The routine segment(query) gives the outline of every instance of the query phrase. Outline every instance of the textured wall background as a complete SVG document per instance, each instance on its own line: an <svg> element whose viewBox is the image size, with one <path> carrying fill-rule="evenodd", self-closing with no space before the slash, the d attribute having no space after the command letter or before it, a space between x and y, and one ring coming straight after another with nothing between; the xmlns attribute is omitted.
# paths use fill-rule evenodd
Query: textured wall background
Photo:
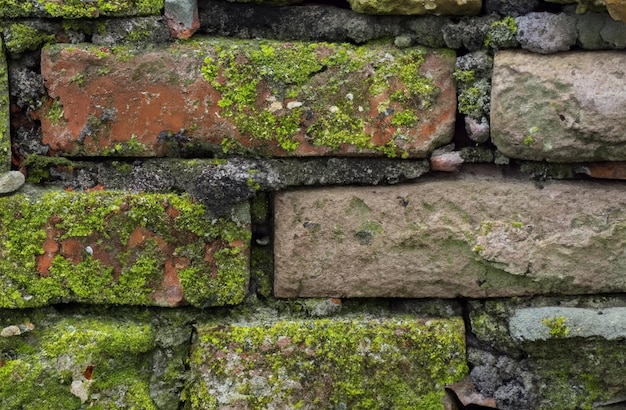
<svg viewBox="0 0 626 410"><path fill-rule="evenodd" d="M626 2L616 1L469 0L306 2L293 1L133 0L0 0L0 408L5 409L388 409L615 409L624 407L626 253L625 186L624 62Z"/></svg>

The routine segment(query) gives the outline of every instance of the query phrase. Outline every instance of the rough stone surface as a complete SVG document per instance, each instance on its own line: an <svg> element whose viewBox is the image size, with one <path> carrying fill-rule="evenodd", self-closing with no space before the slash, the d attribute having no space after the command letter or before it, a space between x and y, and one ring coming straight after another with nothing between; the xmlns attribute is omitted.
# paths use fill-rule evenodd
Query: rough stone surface
<svg viewBox="0 0 626 410"><path fill-rule="evenodd" d="M495 397L498 408L506 410L543 408L548 409L592 408L620 408L625 392L624 388L623 359L624 352L623 313L625 302L621 297L577 297L570 298L560 297L511 300L474 301L470 303L472 329L480 342L479 346L490 346L487 352L471 347L468 352L468 359L472 366L471 377L481 392L488 397ZM494 352L507 352L504 354L494 355ZM612 402L618 407L609 407Z"/></svg>
<svg viewBox="0 0 626 410"><path fill-rule="evenodd" d="M227 218L212 218L205 208L188 197L171 194L149 194L137 195L101 191L101 185L88 193L59 192L28 197L23 194L0 198L0 241L1 245L0 276L3 286L0 292L0 307L21 308L68 302L99 304L175 306L189 303L196 306L226 305L240 303L247 293L249 260L247 250L250 237L248 221L235 222Z"/></svg>
<svg viewBox="0 0 626 410"><path fill-rule="evenodd" d="M223 408L248 408L262 404L264 408L295 408L308 409L331 408L407 408L443 409L444 386L462 379L467 372L464 345L464 326L461 318L434 319L411 316L392 316L387 318L370 317L305 320L287 320L259 323L202 323L198 325L198 338L193 348L190 361L192 380L184 394L191 404L190 409Z"/></svg>
<svg viewBox="0 0 626 410"><path fill-rule="evenodd" d="M0 175L0 194L5 194L13 192L19 189L25 182L25 177L21 172L17 171L9 171Z"/></svg>
<svg viewBox="0 0 626 410"><path fill-rule="evenodd" d="M38 157L42 162L34 161L26 167L30 182L60 183L65 189L84 190L103 185L111 189L124 190L130 187L139 192L188 192L219 216L229 216L235 205L253 197L260 191L276 191L306 185L343 185L350 184L367 185L390 184L416 179L428 172L429 166L427 161L357 158L314 158L294 160L290 159L259 159L245 158L180 160L176 159L155 159L127 162L114 161L97 163L89 162L68 162L61 164L47 161L48 157Z"/></svg>
<svg viewBox="0 0 626 410"><path fill-rule="evenodd" d="M164 0L124 0L112 2L107 0L88 1L58 0L2 0L0 3L0 18L39 17L51 18L50 17L70 19L87 18L94 18L107 16L112 17L139 16L158 15L162 11Z"/></svg>
<svg viewBox="0 0 626 410"><path fill-rule="evenodd" d="M78 310L60 313L52 309L17 311L0 310L0 328L15 327L30 329L24 334L0 339L0 402L4 409L60 409L77 410L91 407L100 408L173 409L179 407L182 381L176 374L185 372L185 361L192 329L190 316L180 310L132 312L117 308L100 308L98 312Z"/></svg>
<svg viewBox="0 0 626 410"><path fill-rule="evenodd" d="M328 43L316 44L218 39L200 39L192 43L179 43L165 49L138 50L131 47L110 49L88 45L56 45L45 48L42 54L42 73L50 98L40 114L43 130L43 143L49 145L53 153L88 156L93 155L130 156L177 155L183 148L198 154L218 151L227 153L250 152L257 154L287 156L348 155L425 157L435 148L451 141L455 119L455 92L451 74L454 66L454 55L447 50L431 51L421 48L397 49L381 44L358 47ZM301 65L290 64L294 58L300 59Z"/></svg>
<svg viewBox="0 0 626 410"><path fill-rule="evenodd" d="M556 182L538 186L530 182L492 177L444 177L436 181L430 180L410 185L392 187L303 190L281 193L275 197L275 296L280 297L458 297L485 297L539 294L577 294L600 292L620 292L626 289L626 279L622 274L624 265L622 232L626 218L622 211L626 198L626 187L619 184L604 184L585 182Z"/></svg>
<svg viewBox="0 0 626 410"><path fill-rule="evenodd" d="M577 38L576 23L576 19L569 15L562 13L558 14L546 13L531 13L516 18L517 28L517 40L523 48L536 53L548 54L556 52L569 50L576 42Z"/></svg>
<svg viewBox="0 0 626 410"><path fill-rule="evenodd" d="M624 54L614 52L574 53L561 54L557 56L544 56L520 52L500 52L495 57L491 110L491 130L492 140L501 152L512 158L561 162L594 161L617 161L626 159L625 138L623 131L626 127L623 113L626 108L626 94L622 93L623 73L621 68L626 62Z"/></svg>
<svg viewBox="0 0 626 410"><path fill-rule="evenodd" d="M532 12L539 4L539 0L485 0L485 11L488 13L498 13L502 15L518 16Z"/></svg>
<svg viewBox="0 0 626 410"><path fill-rule="evenodd" d="M174 38L185 39L191 37L200 27L200 23L197 2L196 0L165 0L165 9L164 14L167 19L171 35Z"/></svg>
<svg viewBox="0 0 626 410"><path fill-rule="evenodd" d="M443 36L447 47L454 49L465 48L473 52L484 49L487 33L494 22L498 21L498 17L494 15L460 19L460 22L450 22L443 27Z"/></svg>
<svg viewBox="0 0 626 410"><path fill-rule="evenodd" d="M536 308L527 308L516 311L509 321L509 327L511 335L514 339L521 341L541 341L556 337L561 338L582 338L597 337L608 340L619 340L626 339L626 320L624 320L626 308L589 309L568 307L538 307Z"/></svg>
<svg viewBox="0 0 626 410"><path fill-rule="evenodd" d="M127 43L137 43L141 44L160 43L168 43L170 36L165 17L160 16L147 17L130 19L106 19L100 27L96 27L92 36L91 43L99 45L110 46Z"/></svg>
<svg viewBox="0 0 626 410"><path fill-rule="evenodd" d="M461 1L455 0L417 0L409 2L402 0L385 0L381 1L371 0L348 0L352 9L357 12L371 14L384 14L415 15L433 14L442 15L475 15L480 12L482 4L481 0L465 0Z"/></svg>
<svg viewBox="0 0 626 410"><path fill-rule="evenodd" d="M379 16L359 14L347 9L311 4L306 7L294 6L275 7L271 6L242 4L219 1L205 1L199 4L201 26L201 30L208 34L246 38L267 38L291 41L295 40L351 42L360 44L375 39L399 36L409 40L411 45L420 45L436 48L444 47L442 28L449 20L445 18L432 16Z"/></svg>

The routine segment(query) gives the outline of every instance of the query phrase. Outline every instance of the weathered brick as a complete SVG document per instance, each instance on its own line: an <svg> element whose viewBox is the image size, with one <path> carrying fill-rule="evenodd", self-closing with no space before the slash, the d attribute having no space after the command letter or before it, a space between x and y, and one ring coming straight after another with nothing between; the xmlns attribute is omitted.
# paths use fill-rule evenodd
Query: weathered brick
<svg viewBox="0 0 626 410"><path fill-rule="evenodd" d="M192 409L221 408L295 408L306 409L349 408L365 408L442 409L443 386L462 379L467 371L465 360L464 327L461 317L442 319L424 319L406 316L393 316L384 319L376 318L355 319L335 317L331 319L305 320L289 320L259 324L202 324L198 326L198 341L193 348L190 363L193 381L183 394Z"/></svg>
<svg viewBox="0 0 626 410"><path fill-rule="evenodd" d="M3 52L0 52L0 174L4 173L10 170L11 164L11 152L10 129L10 105L9 98L8 75L7 63L6 58ZM0 50L3 50L3 43L0 37Z"/></svg>
<svg viewBox="0 0 626 410"><path fill-rule="evenodd" d="M275 293L276 297L482 297L542 294L577 294L603 292L621 292L626 290L624 247L626 189L625 185L582 181L545 183L539 186L527 181L485 176L483 178L463 177L424 181L413 185L373 188L334 188L280 193L275 200Z"/></svg>
<svg viewBox="0 0 626 410"><path fill-rule="evenodd" d="M189 303L196 306L226 305L240 303L247 292L249 227L226 219L212 219L205 208L187 197L170 194L131 194L97 191L88 193L61 192L44 194L41 198L31 200L23 195L0 198L0 280L3 284L0 294L0 307L19 308L74 301L83 303L174 306Z"/></svg>
<svg viewBox="0 0 626 410"><path fill-rule="evenodd" d="M159 15L163 7L164 0L123 0L119 1L101 0L92 1L72 0L0 0L0 18L35 17L59 17L67 19L88 18L96 18L102 16L113 16L117 17L126 16L134 16Z"/></svg>
<svg viewBox="0 0 626 410"><path fill-rule="evenodd" d="M129 156L174 155L180 150L240 152L244 151L282 156L345 155L381 155L425 158L435 147L449 143L453 134L456 105L455 91L451 75L454 64L454 53L445 50L431 51L421 48L398 49L389 45L350 46L337 44L214 39L199 39L193 42L175 44L167 48L143 50L119 47L110 49L88 45L56 45L45 48L42 54L42 75L51 98L41 114L43 141L54 152L66 155L104 155Z"/></svg>
<svg viewBox="0 0 626 410"><path fill-rule="evenodd" d="M623 67L626 63L626 57L623 53L611 52L586 52L566 53L549 56L513 51L505 51L496 54L492 81L491 122L492 138L499 151L512 158L558 162L597 161L620 161L626 159L626 136L623 131L626 127L626 120L623 113L626 109L626 100L621 92L624 72L614 67Z"/></svg>

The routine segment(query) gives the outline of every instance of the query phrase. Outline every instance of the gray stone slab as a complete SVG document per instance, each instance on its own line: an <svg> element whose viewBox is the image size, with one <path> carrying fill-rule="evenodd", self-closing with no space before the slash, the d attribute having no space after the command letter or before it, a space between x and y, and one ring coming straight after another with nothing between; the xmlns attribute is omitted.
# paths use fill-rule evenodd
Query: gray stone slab
<svg viewBox="0 0 626 410"><path fill-rule="evenodd" d="M485 297L542 294L577 294L624 291L626 287L626 237L626 185L581 181L548 183L544 185L508 178L482 176L431 180L404 186L364 188L355 187L302 190L279 193L275 199L275 296L280 297Z"/></svg>
<svg viewBox="0 0 626 410"><path fill-rule="evenodd" d="M521 341L534 341L547 340L552 338L597 337L610 340L626 339L626 307L621 307L602 309L590 309L552 306L548 307L528 308L517 311L509 320L509 327L511 335L514 339Z"/></svg>
<svg viewBox="0 0 626 410"><path fill-rule="evenodd" d="M517 51L503 51L495 55L491 100L491 126L492 138L499 151L512 158L558 162L599 161L626 161L626 118L623 114L626 110L626 92L623 87L625 73L626 57L624 53L610 51L565 53L547 56Z"/></svg>

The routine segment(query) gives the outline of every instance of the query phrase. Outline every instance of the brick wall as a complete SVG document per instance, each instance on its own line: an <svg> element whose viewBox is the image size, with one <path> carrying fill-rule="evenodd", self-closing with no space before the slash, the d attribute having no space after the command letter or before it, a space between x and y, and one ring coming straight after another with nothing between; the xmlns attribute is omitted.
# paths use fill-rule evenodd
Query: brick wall
<svg viewBox="0 0 626 410"><path fill-rule="evenodd" d="M523 409L616 409L625 407L626 271L626 160L625 83L626 5L621 1L398 0L341 2L172 0L0 0L0 408L5 409Z"/></svg>

